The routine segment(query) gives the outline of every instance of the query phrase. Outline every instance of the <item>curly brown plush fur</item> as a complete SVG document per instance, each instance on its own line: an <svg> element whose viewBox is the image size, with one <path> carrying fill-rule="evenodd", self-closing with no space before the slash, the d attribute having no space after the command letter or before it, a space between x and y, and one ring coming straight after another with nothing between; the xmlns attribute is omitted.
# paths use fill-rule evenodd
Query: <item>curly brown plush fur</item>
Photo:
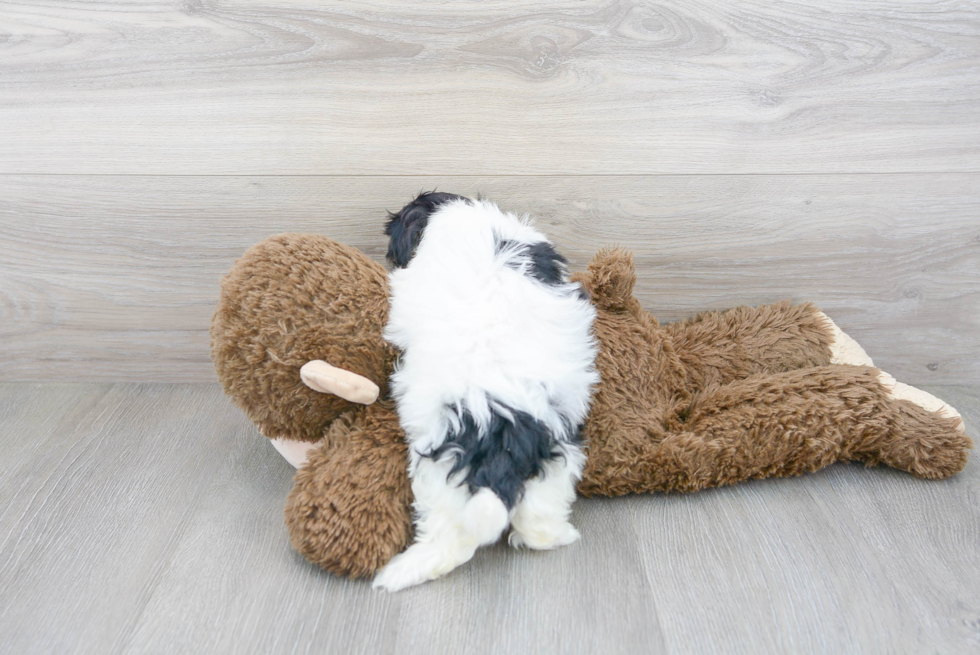
<svg viewBox="0 0 980 655"><path fill-rule="evenodd" d="M318 235L284 234L269 238L249 249L221 281L222 293L211 327L211 352L218 376L227 394L246 412L266 437L315 442L323 437L325 427L356 405L335 396L315 392L302 383L296 371L309 360L322 359L375 381L386 395L387 382L396 354L380 336L388 317L388 286L386 269L357 250Z"/></svg>
<svg viewBox="0 0 980 655"><path fill-rule="evenodd" d="M689 321L662 326L632 296L635 274L630 253L616 249L601 251L577 278L590 293L597 310L598 367L602 378L584 431L590 457L578 490L585 496L661 491L692 491L753 478L796 475L842 460L883 463L925 478L943 478L962 470L972 444L961 430L961 423L891 397L874 368L830 365L831 326L813 305L779 304L703 314ZM385 384L396 355L381 338L388 305L385 269L356 250L315 235L280 235L251 248L222 282L222 295L212 328L212 352L218 374L226 390L268 436L320 441L296 477L284 511L293 546L308 559L339 575L371 575L410 541L412 531L406 446ZM299 367L315 358L365 376L381 387L381 401L364 407L310 390L300 383Z"/></svg>
<svg viewBox="0 0 980 655"><path fill-rule="evenodd" d="M293 546L310 560L335 573L354 576L368 575L382 566L412 538L411 489L406 473L407 451L394 407L387 398L387 383L396 355L380 336L388 315L388 287L386 270L359 251L317 235L285 234L269 238L249 249L222 280L221 297L211 325L211 351L218 376L226 392L257 425L263 436L321 443L309 455L308 464L298 471L284 511ZM363 375L380 386L382 400L367 406L351 403L336 396L315 392L300 381L299 367L313 359L323 359L336 366Z"/></svg>
<svg viewBox="0 0 980 655"><path fill-rule="evenodd" d="M594 327L600 346L597 362L601 379L584 432L590 455L578 492L588 496L661 491L691 491L757 478L793 475L815 470L839 460L858 460L871 464L884 463L925 478L944 478L963 469L971 442L959 429L960 421L940 417L906 401L891 400L873 368L829 365L831 333L818 309L811 304L793 306L788 302L702 314L691 320L662 326L631 297L635 278L631 256L620 249L597 253L586 273L577 276L592 296L599 313Z"/></svg>
<svg viewBox="0 0 980 655"><path fill-rule="evenodd" d="M307 558L335 573L353 576L370 575L385 564L412 540L413 528L410 509L412 494L406 469L408 458L407 446L392 400L383 400L361 410L343 415L326 429L322 446L312 451L307 464L298 470L285 509L286 524L294 547Z"/></svg>

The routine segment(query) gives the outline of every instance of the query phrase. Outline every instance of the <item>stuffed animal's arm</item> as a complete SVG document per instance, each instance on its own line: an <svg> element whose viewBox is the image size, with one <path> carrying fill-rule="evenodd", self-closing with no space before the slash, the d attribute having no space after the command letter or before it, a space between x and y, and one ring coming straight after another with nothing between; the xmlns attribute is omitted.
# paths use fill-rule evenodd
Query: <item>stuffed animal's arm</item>
<svg viewBox="0 0 980 655"><path fill-rule="evenodd" d="M303 365L300 370L300 376L305 385L318 392L334 394L351 402L367 405L373 404L377 400L380 391L378 385L365 377L353 372L335 367L322 360L312 360Z"/></svg>

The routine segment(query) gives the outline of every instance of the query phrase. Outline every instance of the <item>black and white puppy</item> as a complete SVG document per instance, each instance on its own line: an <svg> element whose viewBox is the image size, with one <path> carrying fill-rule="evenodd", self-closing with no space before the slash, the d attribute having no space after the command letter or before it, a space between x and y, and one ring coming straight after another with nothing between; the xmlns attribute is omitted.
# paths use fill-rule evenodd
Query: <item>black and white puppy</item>
<svg viewBox="0 0 980 655"><path fill-rule="evenodd" d="M596 312L578 284L569 283L564 259L530 221L502 211L493 203L442 193L424 193L391 218L385 231L391 238L388 258L396 268L390 275L391 307L385 338L401 350L401 361L391 379L391 387L410 446L409 470L415 499L416 542L375 575L374 586L394 591L439 577L471 559L479 546L496 542L510 525L510 544L548 550L574 542L580 536L568 519L585 460L578 433L589 409L591 389L599 380L594 365L596 346L591 331Z"/></svg>

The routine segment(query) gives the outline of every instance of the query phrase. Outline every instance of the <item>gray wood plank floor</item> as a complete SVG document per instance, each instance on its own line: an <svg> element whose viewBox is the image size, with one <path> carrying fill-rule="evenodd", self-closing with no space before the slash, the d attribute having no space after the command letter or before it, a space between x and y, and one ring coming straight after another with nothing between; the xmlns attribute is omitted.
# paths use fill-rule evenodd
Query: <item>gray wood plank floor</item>
<svg viewBox="0 0 980 655"><path fill-rule="evenodd" d="M976 653L980 646L980 468L974 458L960 476L941 482L922 481L892 470L839 465L796 479L760 481L694 494L579 500L573 514L584 540L553 553L516 552L502 545L480 551L474 561L443 579L393 596L371 590L368 582L338 579L313 567L290 549L280 513L293 472L213 384L7 384L0 384L0 640L1 653L482 653ZM980 386L927 387L960 409L975 440L980 419Z"/></svg>
<svg viewBox="0 0 980 655"><path fill-rule="evenodd" d="M839 465L800 479L756 482L697 494L582 500L574 508L583 541L556 553L527 553L494 546L445 579L394 596L316 570L290 549L281 516L293 472L213 384L123 384L119 382L212 382L206 335L220 276L248 246L280 230L324 233L382 258L381 215L424 187L486 195L509 209L533 213L578 268L602 245L621 243L637 251L640 299L661 319L672 320L705 309L792 299L816 301L898 379L926 387L960 408L975 439L980 411L980 6L975 0L847 0L649 3L632 0L469 1L185 0L176 1L17 0L0 3L0 382L0 496L0 653L87 653L973 653L980 652L980 472L975 460L954 480L927 483L890 470Z"/></svg>

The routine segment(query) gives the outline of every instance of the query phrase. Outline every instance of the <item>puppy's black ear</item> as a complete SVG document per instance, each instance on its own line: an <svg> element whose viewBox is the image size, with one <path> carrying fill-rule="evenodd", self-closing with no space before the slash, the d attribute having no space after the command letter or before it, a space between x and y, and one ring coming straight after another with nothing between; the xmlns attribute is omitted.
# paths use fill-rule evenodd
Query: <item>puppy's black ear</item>
<svg viewBox="0 0 980 655"><path fill-rule="evenodd" d="M387 259L395 267L402 268L408 265L420 241L430 215L440 205L455 200L466 200L461 196L447 193L423 192L414 200L394 214L389 213L389 220L385 228L385 234L390 237Z"/></svg>
<svg viewBox="0 0 980 655"><path fill-rule="evenodd" d="M404 268L410 261L421 239L422 233L427 225L429 212L424 207L416 206L412 202L396 214L389 213L389 220L385 228L385 234L390 237L387 259L392 265L398 268Z"/></svg>

